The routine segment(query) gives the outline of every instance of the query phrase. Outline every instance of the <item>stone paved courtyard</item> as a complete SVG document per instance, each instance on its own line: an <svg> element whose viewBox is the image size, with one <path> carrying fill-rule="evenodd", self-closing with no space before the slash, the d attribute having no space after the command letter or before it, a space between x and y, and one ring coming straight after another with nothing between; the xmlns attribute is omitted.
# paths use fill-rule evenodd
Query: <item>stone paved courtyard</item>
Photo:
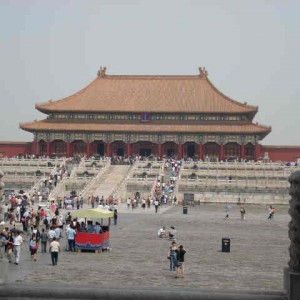
<svg viewBox="0 0 300 300"><path fill-rule="evenodd" d="M89 253L70 253L64 251L60 253L58 266L51 266L50 254L38 254L38 262L31 262L26 242L22 250L20 266L9 264L9 283L35 283L43 285L56 284L60 285L72 284L85 285L109 288L109 287L140 288L144 287L189 288L233 290L262 290L275 291L283 289L283 268L287 265L289 241L288 236L288 224L290 217L287 212L288 206L278 206L274 220L267 220L268 206L246 206L246 221L241 221L239 211L239 206L234 205L231 210L229 220L224 219L225 214L224 205L208 204L203 204L193 207L188 207L188 214L182 214L182 206L163 208L157 215L152 208L144 210L137 208L133 212L124 206L119 207L119 217L117 226L111 226L111 251L99 254ZM167 260L167 253L170 241L158 238L156 234L160 226L175 226L177 230L177 240L179 244L183 244L187 250L186 259L186 278L175 279L175 272L169 271L169 260ZM231 238L231 253L221 252L221 241L223 237ZM61 241L65 250L66 238Z"/></svg>

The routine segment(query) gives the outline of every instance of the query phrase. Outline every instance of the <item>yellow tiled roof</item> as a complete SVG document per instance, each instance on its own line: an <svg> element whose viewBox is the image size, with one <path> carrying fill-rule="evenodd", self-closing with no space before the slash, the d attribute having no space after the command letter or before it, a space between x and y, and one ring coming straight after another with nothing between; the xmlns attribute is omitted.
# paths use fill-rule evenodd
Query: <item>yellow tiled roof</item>
<svg viewBox="0 0 300 300"><path fill-rule="evenodd" d="M252 123L233 125L220 125L212 124L206 125L200 124L183 124L177 125L169 124L137 123L125 124L81 123L78 122L58 123L48 120L47 120L19 124L21 128L27 131L67 131L96 132L139 132L152 133L165 132L176 133L180 132L187 133L227 133L246 134L255 133L264 135L270 132L272 128Z"/></svg>
<svg viewBox="0 0 300 300"><path fill-rule="evenodd" d="M56 112L144 112L151 113L155 112L170 113L184 112L189 113L250 113L255 114L257 111L257 107L240 103L229 98L216 89L206 76L116 76L105 75L98 77L86 87L75 94L57 101L51 101L41 104L36 104L36 108L44 113Z"/></svg>

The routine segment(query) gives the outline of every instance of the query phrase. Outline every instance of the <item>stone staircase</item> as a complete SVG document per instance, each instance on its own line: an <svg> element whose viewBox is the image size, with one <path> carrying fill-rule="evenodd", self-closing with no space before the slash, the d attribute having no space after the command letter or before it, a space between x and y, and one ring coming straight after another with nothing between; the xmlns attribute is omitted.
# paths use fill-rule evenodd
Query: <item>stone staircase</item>
<svg viewBox="0 0 300 300"><path fill-rule="evenodd" d="M101 198L103 195L105 199L112 195L123 180L129 171L131 167L130 165L110 165L107 171L101 176L100 181L97 182L90 190L90 195L98 196Z"/></svg>

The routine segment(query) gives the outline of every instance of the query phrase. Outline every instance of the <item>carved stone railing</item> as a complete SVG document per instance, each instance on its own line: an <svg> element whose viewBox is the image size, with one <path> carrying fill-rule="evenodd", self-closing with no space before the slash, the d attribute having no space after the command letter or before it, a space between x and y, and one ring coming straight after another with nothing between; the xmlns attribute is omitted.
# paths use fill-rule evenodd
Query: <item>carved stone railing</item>
<svg viewBox="0 0 300 300"><path fill-rule="evenodd" d="M291 243L289 249L290 256L290 260L288 264L291 270L295 271L300 272L300 171L299 171L292 174L289 178L290 186L291 184L289 193L292 197L290 201L290 206L289 213L291 217L291 221L289 223L289 236Z"/></svg>
<svg viewBox="0 0 300 300"><path fill-rule="evenodd" d="M286 290L287 294L289 300L300 300L300 171L296 171L290 175L289 180L290 186L289 193L291 197L290 204L289 213L291 217L291 221L289 223L289 237L291 242L289 249L290 259L288 263L288 267L284 269L284 289Z"/></svg>

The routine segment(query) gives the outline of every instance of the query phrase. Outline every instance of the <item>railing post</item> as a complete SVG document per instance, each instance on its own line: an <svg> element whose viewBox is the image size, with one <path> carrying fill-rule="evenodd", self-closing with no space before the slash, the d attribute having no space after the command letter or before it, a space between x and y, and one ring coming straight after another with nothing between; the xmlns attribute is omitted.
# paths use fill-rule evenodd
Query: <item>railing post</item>
<svg viewBox="0 0 300 300"><path fill-rule="evenodd" d="M289 236L291 243L289 248L290 258L288 265L284 270L284 288L287 292L288 300L296 300L300 299L300 171L296 171L290 175L289 179L290 186L289 193L291 197L289 213L291 217L291 221L289 223Z"/></svg>
<svg viewBox="0 0 300 300"><path fill-rule="evenodd" d="M51 145L49 140L47 140L47 144L46 151L47 157L50 157L51 155Z"/></svg>

